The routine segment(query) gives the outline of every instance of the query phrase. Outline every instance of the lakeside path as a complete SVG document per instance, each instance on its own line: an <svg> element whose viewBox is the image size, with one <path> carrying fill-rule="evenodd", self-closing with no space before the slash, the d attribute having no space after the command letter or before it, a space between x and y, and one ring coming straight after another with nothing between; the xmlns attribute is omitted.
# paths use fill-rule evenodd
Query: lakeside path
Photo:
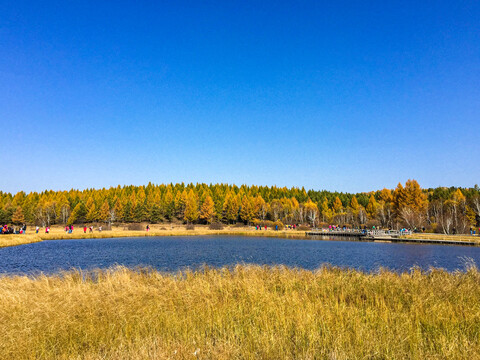
<svg viewBox="0 0 480 360"><path fill-rule="evenodd" d="M411 235L402 236L402 238L409 239L428 240L447 241L451 241L462 242L470 244L472 243L476 245L480 245L480 236L476 235L474 236L465 234L455 235L440 234L424 233L416 233Z"/></svg>
<svg viewBox="0 0 480 360"><path fill-rule="evenodd" d="M117 238L124 237L185 236L202 236L217 235L240 236L275 237L293 239L311 239L311 237L306 236L304 231L287 229L278 231L272 230L257 230L253 227L243 226L226 226L221 230L211 230L207 225L196 225L194 230L186 230L185 225L151 225L151 231L139 230L125 230L124 226L115 227L111 230L105 230L100 233L97 229L92 233L83 233L83 229L79 227L75 228L73 234L67 234L62 226L53 226L49 234L40 231L37 235L33 230L21 235L0 235L0 248L39 242L46 240L85 239ZM402 239L407 239L418 240L418 242L442 244L446 241L450 241L455 242L459 245L480 245L480 236L458 235L451 235L424 233L418 233L402 237ZM335 236L335 232L327 232L324 236ZM388 241L388 239L382 239L382 241ZM364 241L373 241L365 239Z"/></svg>

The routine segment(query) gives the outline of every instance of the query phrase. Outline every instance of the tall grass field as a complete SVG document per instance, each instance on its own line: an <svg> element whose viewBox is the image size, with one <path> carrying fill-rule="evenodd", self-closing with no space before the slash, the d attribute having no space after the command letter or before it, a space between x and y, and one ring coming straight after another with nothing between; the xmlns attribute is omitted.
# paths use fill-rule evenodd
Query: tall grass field
<svg viewBox="0 0 480 360"><path fill-rule="evenodd" d="M123 267L89 272L74 271L51 276L4 276L0 278L0 359L480 359L480 273L474 266L464 272L449 273L439 270L424 272L417 270L401 274L381 270L375 273L369 273L325 267L313 272L299 269L239 265L231 268L205 269L167 274L148 269L131 270Z"/></svg>

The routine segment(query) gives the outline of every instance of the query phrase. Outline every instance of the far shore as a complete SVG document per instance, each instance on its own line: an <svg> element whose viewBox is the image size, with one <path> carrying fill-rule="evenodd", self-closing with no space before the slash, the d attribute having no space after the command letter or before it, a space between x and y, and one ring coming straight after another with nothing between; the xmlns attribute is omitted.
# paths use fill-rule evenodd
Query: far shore
<svg viewBox="0 0 480 360"><path fill-rule="evenodd" d="M83 227L75 226L72 233L66 233L63 226L51 226L49 234L45 233L45 228L41 228L37 235L34 228L30 227L25 234L0 235L0 247L7 247L39 242L46 240L81 239L117 238L126 237L147 237L170 236L207 236L214 235L247 236L276 237L294 239L310 239L303 230L284 229L277 231L271 228L259 230L252 226L227 225L221 230L211 230L208 225L195 225L194 229L188 231L185 225L179 224L155 224L150 226L149 231L143 230L128 230L126 225L113 226L111 230L105 230L99 231L97 227L91 232L84 233ZM408 239L439 240L454 240L460 243L464 243L480 245L480 236L458 235L450 235L427 233L419 233L402 237ZM327 231L326 236L335 236L335 233L328 233Z"/></svg>
<svg viewBox="0 0 480 360"><path fill-rule="evenodd" d="M150 230L127 230L125 226L113 226L111 230L104 230L100 231L96 227L92 233L87 230L85 234L82 227L75 227L72 233L65 232L64 227L58 226L51 226L49 234L45 233L45 228L42 228L37 235L34 229L27 230L26 234L18 234L0 235L0 247L16 246L31 243L40 242L46 240L83 239L117 238L128 237L147 237L170 236L203 236L216 235L249 236L274 237L306 239L304 231L289 229L280 230L268 229L257 230L252 226L226 226L221 230L212 230L206 225L195 225L194 230L187 230L185 225L171 224L158 224L154 225L150 225Z"/></svg>

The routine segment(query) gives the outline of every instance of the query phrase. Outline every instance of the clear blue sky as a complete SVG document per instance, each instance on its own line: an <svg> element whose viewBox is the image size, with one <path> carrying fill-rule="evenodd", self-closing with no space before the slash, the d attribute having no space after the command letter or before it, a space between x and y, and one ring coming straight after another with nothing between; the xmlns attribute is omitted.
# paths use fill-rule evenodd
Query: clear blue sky
<svg viewBox="0 0 480 360"><path fill-rule="evenodd" d="M166 1L0 1L0 147L1 161L0 190L7 191L106 187L118 185L177 182L201 182L291 186L353 192L393 187L413 177L424 187L449 186L472 186L480 181L480 1L200 1L196 2Z"/></svg>

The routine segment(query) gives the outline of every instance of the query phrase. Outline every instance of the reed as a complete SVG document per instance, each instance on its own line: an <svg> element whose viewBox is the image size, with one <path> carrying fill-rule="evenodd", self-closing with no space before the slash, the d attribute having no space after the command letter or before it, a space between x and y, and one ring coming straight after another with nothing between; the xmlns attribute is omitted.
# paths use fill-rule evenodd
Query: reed
<svg viewBox="0 0 480 360"><path fill-rule="evenodd" d="M6 359L357 359L480 359L480 273L474 266L463 272L448 273L440 270L422 272L417 269L401 274L381 270L371 273L327 267L314 271L277 267L239 266L230 268L212 269L165 274L149 269L131 270L123 267L91 272L73 271L53 276L28 277L24 276L0 277L0 358Z"/></svg>
<svg viewBox="0 0 480 360"><path fill-rule="evenodd" d="M43 240L39 237L40 236L33 234L29 234L15 235L11 234L13 235L0 235L0 248L5 247L23 245L25 244L39 242Z"/></svg>

